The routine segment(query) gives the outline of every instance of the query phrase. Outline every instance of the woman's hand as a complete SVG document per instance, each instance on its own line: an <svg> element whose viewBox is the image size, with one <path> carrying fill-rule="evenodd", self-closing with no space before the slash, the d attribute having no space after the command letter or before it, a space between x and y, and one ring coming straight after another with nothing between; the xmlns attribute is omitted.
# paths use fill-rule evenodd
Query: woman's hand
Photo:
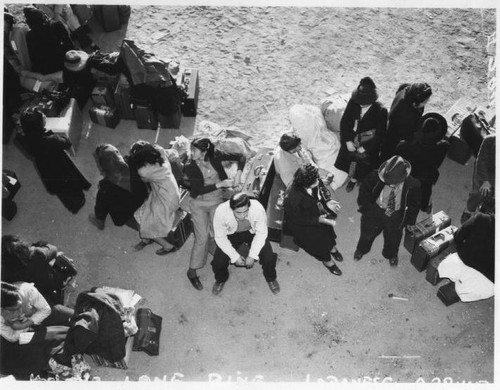
<svg viewBox="0 0 500 390"><path fill-rule="evenodd" d="M346 141L346 146L349 152L353 152L356 151L356 147L354 145L352 141L348 141L347 143Z"/></svg>
<svg viewBox="0 0 500 390"><path fill-rule="evenodd" d="M336 213L341 209L340 203L334 200L331 200L326 203L326 204L329 209Z"/></svg>
<svg viewBox="0 0 500 390"><path fill-rule="evenodd" d="M24 319L18 319L11 322L9 324L13 330L21 330L26 329L30 327L34 324L32 320L27 318L22 318Z"/></svg>
<svg viewBox="0 0 500 390"><path fill-rule="evenodd" d="M323 224L332 226L333 228L336 224L336 222L334 219L328 218L328 215L326 214L319 216L318 221Z"/></svg>

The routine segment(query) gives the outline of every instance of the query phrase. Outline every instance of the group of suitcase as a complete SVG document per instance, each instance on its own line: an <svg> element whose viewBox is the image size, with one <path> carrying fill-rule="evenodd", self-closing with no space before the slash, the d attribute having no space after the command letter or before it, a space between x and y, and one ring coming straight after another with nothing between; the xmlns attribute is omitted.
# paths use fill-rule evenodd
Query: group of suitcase
<svg viewBox="0 0 500 390"><path fill-rule="evenodd" d="M433 285L437 285L443 279L439 277L438 267L443 260L451 253L456 251L454 243L454 234L458 227L451 225L451 219L444 211L440 211L412 226L408 226L405 231L404 246L411 254L411 264L420 272L426 270L426 280ZM442 286L438 289L437 295L444 304L448 306L460 300L456 292L454 283L450 282Z"/></svg>
<svg viewBox="0 0 500 390"><path fill-rule="evenodd" d="M192 117L196 116L197 112L199 92L199 78L197 69L185 69L178 78L179 82L186 88L186 98L182 101L180 109L170 116L163 115L155 111L145 99L134 97L131 93L131 88L124 74L120 74L117 78L113 78L99 81L92 91L91 98L93 105L89 110L89 114L92 122L111 128L115 128L121 119L128 120L135 120L139 129L148 129L157 130L158 126L163 129L178 129L180 126L182 115L186 117Z"/></svg>

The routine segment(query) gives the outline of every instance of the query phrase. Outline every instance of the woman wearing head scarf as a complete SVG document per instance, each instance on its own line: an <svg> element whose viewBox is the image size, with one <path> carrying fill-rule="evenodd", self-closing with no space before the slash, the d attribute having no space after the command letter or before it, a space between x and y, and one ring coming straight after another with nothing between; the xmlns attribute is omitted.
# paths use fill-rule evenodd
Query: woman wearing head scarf
<svg viewBox="0 0 500 390"><path fill-rule="evenodd" d="M428 213L432 213L432 205L431 201L432 187L437 181L439 177L439 169L449 149L449 142L444 139L448 128L446 119L438 113L428 113L421 118L418 125L418 129L412 141L401 141L396 148L396 153L408 161L412 167L412 176L420 180L421 184L421 211Z"/></svg>
<svg viewBox="0 0 500 390"><path fill-rule="evenodd" d="M352 93L340 122L340 127L341 147L335 165L339 169L345 172L350 173L351 164L355 162L355 168L346 187L346 191L349 192L353 190L357 182L363 180L373 169L377 168L380 162L380 150L382 142L385 136L387 123L387 109L377 100L378 96L377 89L373 80L369 77L364 77L360 82L358 86Z"/></svg>
<svg viewBox="0 0 500 390"><path fill-rule="evenodd" d="M99 184L94 211L94 214L89 215L89 220L97 227L101 230L104 229L106 216L109 214L113 222L117 226L127 225L138 230L138 225L134 218L134 213L143 203L147 197L148 193L147 187L138 174L133 159L128 156L123 157L118 150L113 145L107 144L102 144L96 147L94 155L98 167L103 177Z"/></svg>
<svg viewBox="0 0 500 390"><path fill-rule="evenodd" d="M33 157L36 166L42 180L48 192L51 194L57 195L62 202L72 213L76 214L85 202L85 198L83 190L88 190L91 185L76 166L72 160L65 151L71 148L71 142L65 135L56 135L51 130L45 130L46 116L35 107L29 107L21 114L20 121L22 128L24 134L19 137L19 141L29 155Z"/></svg>
<svg viewBox="0 0 500 390"><path fill-rule="evenodd" d="M239 183L246 161L245 155L240 153L228 153L218 150L208 138L196 138L191 143L191 159L185 164L184 172L189 183L190 191L190 208L194 229L195 238L191 254L189 269L187 273L188 278L195 289L202 290L203 286L197 274L197 270L205 266L207 259L210 240L213 240L213 228L212 223L215 210L223 201L223 189L234 187L234 183ZM235 180L229 179L222 165L223 161L236 161L238 166Z"/></svg>
<svg viewBox="0 0 500 390"><path fill-rule="evenodd" d="M336 247L336 234L334 230L336 213L340 208L339 204L328 197L328 191L320 188L318 169L310 164L306 164L296 171L292 185L288 189L284 204L284 220L287 227L294 237L294 242L312 256L321 262L333 275L342 275L341 271L333 260L342 261L343 257Z"/></svg>
<svg viewBox="0 0 500 390"><path fill-rule="evenodd" d="M139 230L141 242L134 247L139 251L152 240L162 246L156 252L157 255L165 255L177 249L165 239L172 229L176 211L178 210L180 202L180 191L174 176L165 151L162 147L143 141L137 141L131 148L131 155L137 167L139 176L149 187L149 191L148 196L142 205L135 211L134 216L139 225Z"/></svg>
<svg viewBox="0 0 500 390"><path fill-rule="evenodd" d="M426 83L415 83L413 84L401 84L397 91L389 112L387 132L385 139L382 145L381 156L381 161L385 161L394 155L397 144L402 140L406 140L411 141L417 129L418 123L424 112L424 108L432 94L432 89L430 85Z"/></svg>

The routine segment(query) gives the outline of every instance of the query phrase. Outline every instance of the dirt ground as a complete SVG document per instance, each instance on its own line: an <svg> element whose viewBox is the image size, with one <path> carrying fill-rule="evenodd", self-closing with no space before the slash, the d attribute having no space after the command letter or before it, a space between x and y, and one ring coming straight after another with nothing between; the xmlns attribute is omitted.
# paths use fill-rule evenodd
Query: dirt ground
<svg viewBox="0 0 500 390"><path fill-rule="evenodd" d="M2 221L3 234L19 234L32 241L43 239L55 244L77 262L79 268L78 285L68 298L72 304L78 293L94 286L115 286L134 290L146 300L140 305L163 317L160 356L151 357L142 352L131 352L128 370L95 368L92 373L107 381L137 380L142 376L189 381L322 381L453 382L494 382L494 299L445 307L436 296L438 286L433 286L410 263L409 253L401 246L399 267L393 268L381 257L382 239L377 239L371 252L358 263L351 260L359 234L359 218L356 205L357 190L349 194L342 188L337 191L343 208L337 224L338 248L344 255L341 277L333 276L303 251L295 252L272 245L279 256L277 271L282 293L272 296L258 266L250 270L230 268L230 279L219 297L212 297L213 274L209 265L198 273L205 289L199 293L191 287L186 275L193 237L177 252L166 257L156 256L152 245L137 253L130 252L138 234L127 227L116 228L109 219L102 233L86 220L92 211L100 175L90 154L98 143L112 143L124 153L137 138L166 145L178 134L193 135L200 120L235 126L253 136L253 147L274 147L281 133L289 128L288 110L295 103L318 104L330 92L349 93L363 76L371 76L376 83L382 103L389 107L398 85L404 82L428 82L435 91L425 111L444 113L462 96L483 104L488 101L486 40L495 30L495 9L433 9L178 7L133 5L130 23L120 31L104 34L94 22L94 37L103 51L115 51L125 35L147 51L200 70L200 99L197 119L183 118L180 130L138 130L134 122L122 120L115 130L91 124L84 109L85 129L75 161L93 185L88 193L86 206L76 215L67 212L56 197L47 194L31 163L12 143L3 147L3 167L15 170L24 186L15 199L20 210L12 222ZM442 166L440 179L434 190L434 211L445 210L457 227L471 184L473 159L465 167L447 159ZM389 299L389 293L408 301Z"/></svg>

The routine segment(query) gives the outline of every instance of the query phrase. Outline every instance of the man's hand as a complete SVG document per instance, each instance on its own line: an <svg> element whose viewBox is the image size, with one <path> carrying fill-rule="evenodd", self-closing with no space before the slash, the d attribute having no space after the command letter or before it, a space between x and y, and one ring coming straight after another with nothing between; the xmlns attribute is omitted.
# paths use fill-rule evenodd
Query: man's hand
<svg viewBox="0 0 500 390"><path fill-rule="evenodd" d="M349 152L353 152L357 150L356 149L352 141L348 141L347 143L346 141L346 146Z"/></svg>
<svg viewBox="0 0 500 390"><path fill-rule="evenodd" d="M20 319L10 322L9 326L10 325L14 330L21 330L26 329L33 325L33 321L27 318L23 318L25 319Z"/></svg>
<svg viewBox="0 0 500 390"><path fill-rule="evenodd" d="M486 196L491 192L491 187L492 189L491 183L488 181L484 181L482 185L479 190L479 193L480 191L481 195Z"/></svg>
<svg viewBox="0 0 500 390"><path fill-rule="evenodd" d="M246 266L247 269L251 269L253 266L256 260L256 259L253 258L249 256L247 257L245 262Z"/></svg>
<svg viewBox="0 0 500 390"><path fill-rule="evenodd" d="M318 220L320 221L318 222L327 225L329 225L333 227L336 225L336 221L333 219L328 218L328 215L326 214L319 216Z"/></svg>
<svg viewBox="0 0 500 390"><path fill-rule="evenodd" d="M234 184L232 179L225 179L227 180L223 180L217 183L216 186L218 188L229 188L233 186L233 184Z"/></svg>
<svg viewBox="0 0 500 390"><path fill-rule="evenodd" d="M238 267L244 267L246 266L246 262L244 258L240 256L236 261L235 263L234 261L234 265Z"/></svg>
<svg viewBox="0 0 500 390"><path fill-rule="evenodd" d="M331 200L326 203L326 204L329 209L336 213L341 209L340 203L334 200Z"/></svg>

